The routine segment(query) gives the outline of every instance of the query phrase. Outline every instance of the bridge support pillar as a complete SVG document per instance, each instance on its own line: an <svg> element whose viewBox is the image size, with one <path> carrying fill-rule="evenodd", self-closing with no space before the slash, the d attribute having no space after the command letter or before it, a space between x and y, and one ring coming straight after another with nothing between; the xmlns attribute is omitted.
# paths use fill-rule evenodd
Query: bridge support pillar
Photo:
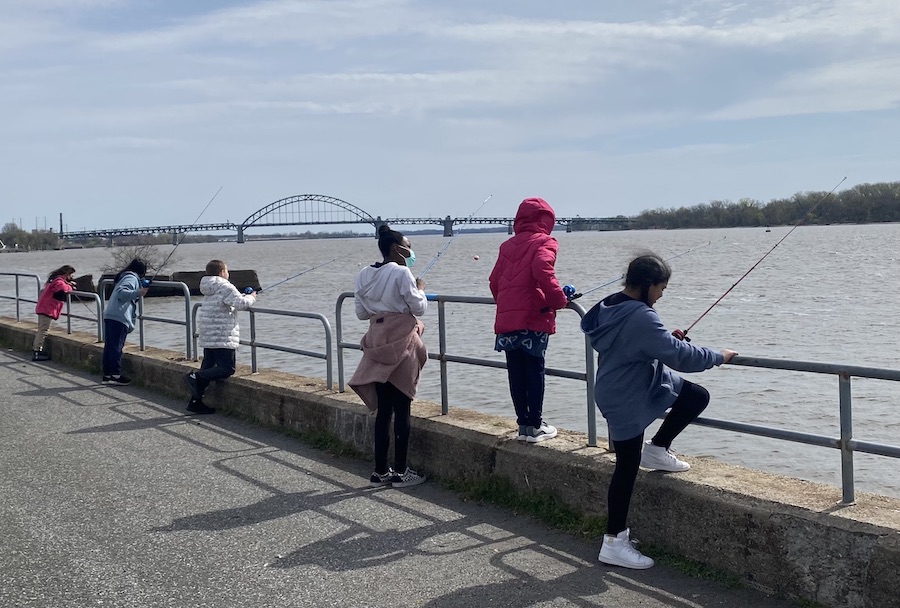
<svg viewBox="0 0 900 608"><path fill-rule="evenodd" d="M179 245L178 244L178 233L173 231L171 234L172 238L172 244L175 246Z"/></svg>
<svg viewBox="0 0 900 608"><path fill-rule="evenodd" d="M572 228L572 222L567 222L566 225L566 231L567 233L571 233L573 231Z"/></svg>
<svg viewBox="0 0 900 608"><path fill-rule="evenodd" d="M114 245L114 241L112 236L110 236L107 238L107 242L106 244L107 248L112 248Z"/></svg>
<svg viewBox="0 0 900 608"><path fill-rule="evenodd" d="M386 225L386 222L382 220L380 216L377 216L374 223L374 235L376 239L378 238L378 234L381 226Z"/></svg>
<svg viewBox="0 0 900 608"><path fill-rule="evenodd" d="M509 221L508 224L508 235L510 235L514 234L513 227L513 221Z"/></svg>
<svg viewBox="0 0 900 608"><path fill-rule="evenodd" d="M237 226L237 243L243 243L245 242L244 235L244 228L241 224L241 226Z"/></svg>
<svg viewBox="0 0 900 608"><path fill-rule="evenodd" d="M448 214L443 221L443 237L453 237L453 221Z"/></svg>

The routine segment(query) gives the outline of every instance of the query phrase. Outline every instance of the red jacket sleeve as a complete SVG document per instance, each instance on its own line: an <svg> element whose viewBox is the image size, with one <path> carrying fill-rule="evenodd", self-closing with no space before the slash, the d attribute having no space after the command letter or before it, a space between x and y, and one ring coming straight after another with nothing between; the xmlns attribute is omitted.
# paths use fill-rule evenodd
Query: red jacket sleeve
<svg viewBox="0 0 900 608"><path fill-rule="evenodd" d="M532 273L533 277L544 294L548 306L554 309L561 309L566 307L568 301L555 275L555 264L558 247L556 239L550 237L541 244L533 260Z"/></svg>

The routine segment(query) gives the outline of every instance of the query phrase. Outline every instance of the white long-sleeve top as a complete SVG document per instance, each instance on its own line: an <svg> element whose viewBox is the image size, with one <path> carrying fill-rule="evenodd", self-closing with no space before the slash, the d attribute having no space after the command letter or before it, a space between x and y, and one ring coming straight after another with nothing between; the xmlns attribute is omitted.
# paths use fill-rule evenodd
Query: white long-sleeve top
<svg viewBox="0 0 900 608"><path fill-rule="evenodd" d="M238 349L240 336L236 310L247 310L254 304L256 299L254 295L241 294L236 287L223 277L217 276L203 276L200 282L200 291L205 297L203 303L198 312L197 322L198 328L198 344L200 348Z"/></svg>
<svg viewBox="0 0 900 608"><path fill-rule="evenodd" d="M427 307L427 301L424 293L416 287L415 279L408 267L392 262L364 267L357 277L355 295L355 308L358 319L364 320L381 313L409 313L416 316L424 315Z"/></svg>

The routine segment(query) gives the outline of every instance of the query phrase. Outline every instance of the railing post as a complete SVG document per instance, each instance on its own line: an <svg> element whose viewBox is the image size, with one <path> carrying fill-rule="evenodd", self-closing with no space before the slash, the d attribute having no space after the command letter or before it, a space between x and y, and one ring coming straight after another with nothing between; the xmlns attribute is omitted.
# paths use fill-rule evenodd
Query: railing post
<svg viewBox="0 0 900 608"><path fill-rule="evenodd" d="M438 299L439 346L439 360L441 388L441 405L442 415L447 415L449 411L448 384L447 373L447 363L445 358L446 350L445 303Z"/></svg>
<svg viewBox="0 0 900 608"><path fill-rule="evenodd" d="M252 309L249 309L250 321L250 336L251 358L251 370L253 374L258 373L257 362L256 335L256 330L255 315Z"/></svg>
<svg viewBox="0 0 900 608"><path fill-rule="evenodd" d="M855 502L854 474L853 461L853 450L851 445L852 435L852 413L851 380L850 375L842 372L839 376L840 422L840 439L842 486L842 504L851 504Z"/></svg>
<svg viewBox="0 0 900 608"><path fill-rule="evenodd" d="M143 297L139 297L137 305L138 305L138 312L139 334L139 347L140 351L145 351L144 320L143 316L144 312L144 302Z"/></svg>

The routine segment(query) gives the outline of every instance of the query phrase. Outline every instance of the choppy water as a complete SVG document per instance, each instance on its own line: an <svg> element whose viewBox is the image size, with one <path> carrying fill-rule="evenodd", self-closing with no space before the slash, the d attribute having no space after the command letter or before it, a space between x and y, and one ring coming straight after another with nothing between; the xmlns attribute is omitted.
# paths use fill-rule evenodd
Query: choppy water
<svg viewBox="0 0 900 608"><path fill-rule="evenodd" d="M690 332L696 345L733 348L743 355L898 368L899 224L882 225L799 227ZM560 243L557 276L583 291L621 275L630 259L648 248L667 258L698 248L671 261L675 273L656 310L669 328L689 326L791 229L779 226L766 233L764 228L555 234ZM374 238L194 244L180 245L168 270L201 270L212 257L225 260L232 269L256 269L263 287L338 256L347 256L262 294L259 306L325 313L334 325L336 296L352 289L359 268L380 258ZM838 436L838 380L831 376L724 366L691 377L712 392L709 417L802 430L832 436ZM690 426L673 446L686 454L702 454L736 464L836 485L840 485L840 459L837 451ZM487 279L505 234L460 234L425 278L429 293L489 296ZM863 440L900 445L900 402L896 382L853 379L854 437ZM449 364L451 404L514 418L504 370ZM501 359L493 350L493 307L483 305L447 304L449 353ZM95 277L110 260L109 250L91 249L0 255L0 270L46 273L66 262ZM583 382L548 377L544 418L560 427L586 431L587 405ZM557 335L551 338L547 366L571 370L584 369L584 343L576 313L566 310L559 313ZM310 321L265 317L258 318L260 340L322 349L322 327ZM855 454L857 489L899 497L898 460ZM325 362L260 350L259 365L324 378ZM183 350L183 329L158 323L148 323L148 345ZM421 269L448 242L443 237L410 235ZM438 363L431 361L424 369L419 398L440 401ZM147 299L147 314L175 318L183 315L184 304L173 298ZM346 341L360 338L367 324L354 318L352 300L347 300L342 317ZM432 304L424 319L428 349L437 351L437 306ZM615 283L578 301L586 308L618 288ZM12 280L0 276L0 293L12 294ZM348 350L347 378L353 371L359 354ZM14 316L11 302L0 301L0 314ZM239 350L239 362L249 363L249 348ZM79 321L77 328L91 331L89 324ZM598 432L602 437L606 430L600 417Z"/></svg>

